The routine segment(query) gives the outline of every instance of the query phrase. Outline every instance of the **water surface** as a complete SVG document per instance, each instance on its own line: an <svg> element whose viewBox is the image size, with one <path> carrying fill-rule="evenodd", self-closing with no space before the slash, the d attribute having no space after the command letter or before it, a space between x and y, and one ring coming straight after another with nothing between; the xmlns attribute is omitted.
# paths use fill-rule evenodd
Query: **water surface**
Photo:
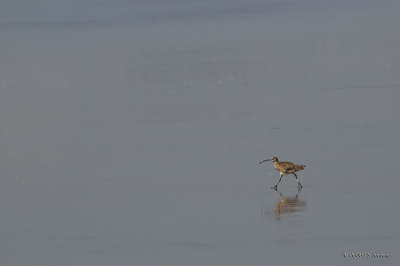
<svg viewBox="0 0 400 266"><path fill-rule="evenodd" d="M0 265L343 265L347 264L398 265L400 240L398 205L400 194L398 171L400 140L400 101L399 4L395 1L228 1L86 1L37 1L34 5L28 1L0 3L0 170ZM284 176L278 192L270 189L280 176L270 164L257 165L259 161L272 156L308 166L298 176L304 187L299 193L294 177ZM345 258L342 254L351 252L388 253L390 258Z"/></svg>

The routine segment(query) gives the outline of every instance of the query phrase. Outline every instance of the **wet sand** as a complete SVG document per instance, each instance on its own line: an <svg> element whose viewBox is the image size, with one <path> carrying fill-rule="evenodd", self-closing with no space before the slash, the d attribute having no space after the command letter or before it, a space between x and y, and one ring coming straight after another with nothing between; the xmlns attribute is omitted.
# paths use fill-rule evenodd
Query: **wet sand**
<svg viewBox="0 0 400 266"><path fill-rule="evenodd" d="M400 182L398 171L400 140L400 101L399 4L395 1L245 1L236 0L227 5L226 1L207 2L189 1L93 3L89 1L75 1L60 6L41 1L46 8L35 7L25 14L16 3L0 4L0 10L6 11L0 20L0 212L0 265L254 265L398 265L400 240L398 204L400 200ZM271 164L258 165L259 161L273 156L307 166L297 174L304 187L299 193L293 176L284 176L277 192L270 189L280 177ZM343 254L356 252L392 254L390 258L350 258Z"/></svg>

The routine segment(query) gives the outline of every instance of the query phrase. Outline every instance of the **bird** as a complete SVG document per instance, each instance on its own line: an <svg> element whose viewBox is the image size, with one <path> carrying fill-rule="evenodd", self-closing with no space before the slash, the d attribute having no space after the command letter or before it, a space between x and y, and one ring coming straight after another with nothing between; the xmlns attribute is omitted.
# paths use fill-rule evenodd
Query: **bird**
<svg viewBox="0 0 400 266"><path fill-rule="evenodd" d="M278 158L276 157L272 157L272 158L264 160L258 163L260 164L267 161L271 161L274 163L273 165L276 170L280 172L280 177L278 183L274 186L270 188L277 190L278 185L281 181L283 175L292 174L294 175L298 184L298 188L300 189L303 187L300 182L296 174L297 171L303 170L306 166L304 165L297 165L291 162L286 162L288 161L283 162L279 162Z"/></svg>

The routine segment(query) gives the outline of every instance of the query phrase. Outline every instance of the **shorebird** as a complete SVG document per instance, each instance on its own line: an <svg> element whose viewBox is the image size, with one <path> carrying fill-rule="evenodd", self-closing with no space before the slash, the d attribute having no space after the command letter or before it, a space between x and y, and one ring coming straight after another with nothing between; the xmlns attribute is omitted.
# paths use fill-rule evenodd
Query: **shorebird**
<svg viewBox="0 0 400 266"><path fill-rule="evenodd" d="M271 159L267 159L260 162L258 163L260 164L267 161L271 161L274 163L273 165L276 170L280 172L280 178L278 182L275 186L270 188L277 190L278 185L281 181L283 175L292 174L294 175L298 184L298 188L301 189L302 187L301 183L300 183L296 174L297 171L305 169L305 165L297 165L291 162L279 162L278 158L276 157L272 157Z"/></svg>

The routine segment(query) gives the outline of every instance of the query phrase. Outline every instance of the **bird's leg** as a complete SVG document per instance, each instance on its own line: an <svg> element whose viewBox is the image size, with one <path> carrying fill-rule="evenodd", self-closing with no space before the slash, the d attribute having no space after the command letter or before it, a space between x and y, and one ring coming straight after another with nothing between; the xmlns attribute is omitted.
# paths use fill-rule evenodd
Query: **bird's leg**
<svg viewBox="0 0 400 266"><path fill-rule="evenodd" d="M277 190L277 187L278 185L281 181L283 175L281 173L280 178L277 184L273 187L270 188Z"/></svg>
<svg viewBox="0 0 400 266"><path fill-rule="evenodd" d="M296 174L294 172L293 174L295 177L298 184L298 188L301 189L303 187L299 181L299 180Z"/></svg>

